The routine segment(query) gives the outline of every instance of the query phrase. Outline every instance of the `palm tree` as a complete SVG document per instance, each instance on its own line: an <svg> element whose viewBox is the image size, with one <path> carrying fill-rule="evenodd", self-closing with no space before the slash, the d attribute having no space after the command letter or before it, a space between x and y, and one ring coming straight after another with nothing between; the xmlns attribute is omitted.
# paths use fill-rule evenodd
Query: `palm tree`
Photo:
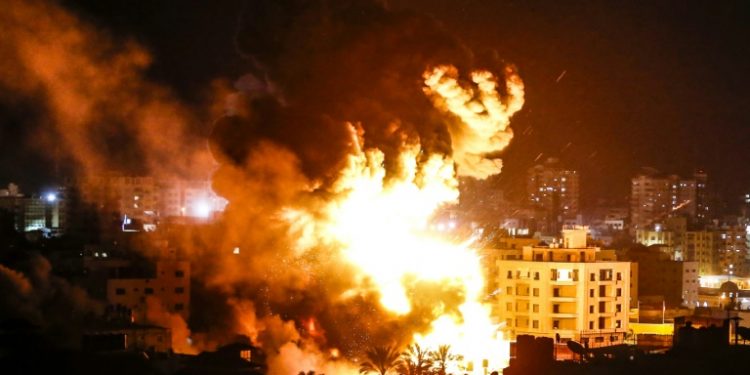
<svg viewBox="0 0 750 375"><path fill-rule="evenodd" d="M373 372L382 375L386 375L391 370L398 366L400 362L399 357L399 351L393 346L379 346L377 347L372 347L364 353L366 358L365 361L360 364L360 373L365 374Z"/></svg>
<svg viewBox="0 0 750 375"><path fill-rule="evenodd" d="M450 345L440 345L437 350L431 352L430 356L435 366L436 374L439 375L446 375L448 363L453 361L460 360L460 356L451 353L451 349Z"/></svg>
<svg viewBox="0 0 750 375"><path fill-rule="evenodd" d="M422 349L417 343L409 346L405 352L401 356L401 362L398 368L403 375L424 375L428 374L433 364L433 362L428 351Z"/></svg>

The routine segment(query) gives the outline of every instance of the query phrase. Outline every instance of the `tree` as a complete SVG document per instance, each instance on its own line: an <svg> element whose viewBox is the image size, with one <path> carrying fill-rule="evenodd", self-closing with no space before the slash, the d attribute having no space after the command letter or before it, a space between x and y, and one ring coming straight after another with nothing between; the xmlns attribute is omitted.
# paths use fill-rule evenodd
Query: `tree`
<svg viewBox="0 0 750 375"><path fill-rule="evenodd" d="M364 353L366 358L365 361L360 364L360 373L364 374L373 372L382 375L386 375L391 370L397 367L400 363L399 357L400 355L399 351L394 346L381 346L371 348Z"/></svg>
<svg viewBox="0 0 750 375"><path fill-rule="evenodd" d="M429 373L432 367L433 362L428 351L422 349L417 343L409 346L405 352L401 356L401 362L398 367L400 372L405 375L425 375Z"/></svg>
<svg viewBox="0 0 750 375"><path fill-rule="evenodd" d="M451 349L450 345L440 345L437 350L431 352L430 357L434 365L436 374L439 375L446 375L449 362L460 360L460 356L451 353Z"/></svg>

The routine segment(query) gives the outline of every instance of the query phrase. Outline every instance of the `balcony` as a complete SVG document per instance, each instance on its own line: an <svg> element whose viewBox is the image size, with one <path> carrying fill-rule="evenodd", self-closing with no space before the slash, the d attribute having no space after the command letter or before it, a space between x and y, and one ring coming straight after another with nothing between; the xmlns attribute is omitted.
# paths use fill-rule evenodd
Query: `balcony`
<svg viewBox="0 0 750 375"><path fill-rule="evenodd" d="M552 296L554 297L550 297L550 300L554 302L577 302L577 297L573 296Z"/></svg>

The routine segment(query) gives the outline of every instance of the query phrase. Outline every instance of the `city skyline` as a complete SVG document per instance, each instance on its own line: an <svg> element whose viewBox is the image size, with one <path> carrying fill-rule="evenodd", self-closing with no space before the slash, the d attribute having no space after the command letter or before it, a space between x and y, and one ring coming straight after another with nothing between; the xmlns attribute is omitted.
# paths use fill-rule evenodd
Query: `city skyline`
<svg viewBox="0 0 750 375"><path fill-rule="evenodd" d="M213 5L197 1L7 0L0 13L0 170L0 360L12 371L88 373L239 373L251 375L408 375L569 373L595 366L603 371L645 373L654 368L735 369L750 352L750 171L742 166L750 157L747 102L750 4L737 1L716 4L673 2L650 3L408 0L230 0Z"/></svg>
<svg viewBox="0 0 750 375"><path fill-rule="evenodd" d="M567 167L581 172L583 206L591 206L596 199L627 200L627 183L640 167L648 166L684 176L699 168L711 175L716 188L731 207L737 207L740 198L750 187L750 174L732 163L735 158L750 159L746 145L750 138L746 126L750 119L740 104L749 101L744 89L750 79L741 67L747 65L747 57L738 50L748 41L748 28L740 21L748 12L747 4L726 1L718 5L672 2L642 6L634 4L607 5L579 3L564 7L547 4L468 2L456 7L447 2L423 2L416 0L391 4L393 8L428 12L477 51L494 50L521 70L527 84L528 102L511 124L516 138L503 153L506 163L498 185L510 194L522 194L524 172L537 161L557 156ZM194 6L172 7L166 3L135 4L114 1L105 7L89 1L66 1L65 5L117 39L136 39L155 56L147 74L174 91L188 105L202 111L213 79L236 80L247 72L247 63L235 49L234 37L238 29L237 13L243 9L242 2L225 2L206 13ZM56 161L65 150L42 151L35 143L34 131L45 129L35 102L4 96L0 103L0 180L19 182L27 191L55 181ZM214 118L207 116L195 131L204 134ZM201 36L190 43L184 43L195 33Z"/></svg>

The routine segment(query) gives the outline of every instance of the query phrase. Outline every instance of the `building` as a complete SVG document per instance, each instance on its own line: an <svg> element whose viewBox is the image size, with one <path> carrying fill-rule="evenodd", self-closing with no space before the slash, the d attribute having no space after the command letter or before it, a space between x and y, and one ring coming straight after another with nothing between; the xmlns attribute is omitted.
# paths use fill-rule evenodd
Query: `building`
<svg viewBox="0 0 750 375"><path fill-rule="evenodd" d="M566 219L572 219L580 221L577 217L579 213L579 175L577 171L566 169L559 165L559 160L555 158L548 158L546 162L529 168L527 172L527 203L541 212L547 227L544 231L550 233L558 233Z"/></svg>
<svg viewBox="0 0 750 375"><path fill-rule="evenodd" d="M716 255L717 264L713 271L716 273L742 277L750 276L750 252L748 249L747 237L748 231L746 226L738 225L724 225L718 229L718 243Z"/></svg>
<svg viewBox="0 0 750 375"><path fill-rule="evenodd" d="M111 323L105 326L87 330L82 336L82 349L89 351L135 351L139 352L143 351L151 353L168 353L172 351L172 338L171 331L167 328L151 325L132 324L128 323L124 324Z"/></svg>
<svg viewBox="0 0 750 375"><path fill-rule="evenodd" d="M699 262L694 262L673 260L667 252L662 251L659 245L654 245L646 249L628 251L628 260L638 264L638 294L640 299L644 301L656 301L660 307L663 303L670 308L682 306L687 307L697 307L700 284L699 279Z"/></svg>
<svg viewBox="0 0 750 375"><path fill-rule="evenodd" d="M202 221L209 220L225 209L227 201L213 193L209 180L184 180L172 178L159 178L151 176L137 176L111 172L97 175L87 179L69 181L69 188L75 205L72 209L78 212L74 216L78 222L85 219L86 223L77 223L73 226L85 232L88 225L98 225L105 229L116 227L124 231L148 231L155 230L158 223L163 219L180 218ZM92 218L91 210L98 216L96 220ZM99 230L106 233L108 230Z"/></svg>
<svg viewBox="0 0 750 375"><path fill-rule="evenodd" d="M160 182L160 187L161 201L159 207L159 213L161 217L189 217L201 219L206 219L210 218L218 212L223 211L227 201L213 193L210 180L182 180L172 179Z"/></svg>
<svg viewBox="0 0 750 375"><path fill-rule="evenodd" d="M628 318L631 290L631 263L625 262L598 260L599 248L586 246L586 228L564 229L562 241L548 245L524 246L520 260L500 260L496 261L498 292L495 296L497 315L504 320L511 338L524 334L572 340L598 346L621 343L628 328Z"/></svg>
<svg viewBox="0 0 750 375"><path fill-rule="evenodd" d="M187 320L189 316L190 306L190 265L188 261L172 260L158 260L155 265L155 270L145 275L134 273L128 273L125 269L106 280L106 296L109 310L128 314L133 322L145 324L148 320L147 315L149 299L162 304L163 308L172 313L178 314Z"/></svg>
<svg viewBox="0 0 750 375"><path fill-rule="evenodd" d="M47 237L54 236L64 233L66 229L67 206L63 189L51 189L40 195L23 195L17 185L10 183L6 189L0 189L0 210L4 211L12 216L15 229L19 232L29 233L33 232L40 233Z"/></svg>
<svg viewBox="0 0 750 375"><path fill-rule="evenodd" d="M696 222L702 223L708 221L710 212L707 195L707 174L699 169L688 179L675 175L664 175L652 168L644 168L641 172L631 179L631 227L633 231L646 228L660 222L671 216L684 215Z"/></svg>
<svg viewBox="0 0 750 375"><path fill-rule="evenodd" d="M687 218L680 216L676 216L665 219L646 228L636 230L636 242L646 246L658 246L670 254L670 260L697 262L700 276L711 275L721 268L719 264L719 246L720 232L711 228L696 229L688 227Z"/></svg>

